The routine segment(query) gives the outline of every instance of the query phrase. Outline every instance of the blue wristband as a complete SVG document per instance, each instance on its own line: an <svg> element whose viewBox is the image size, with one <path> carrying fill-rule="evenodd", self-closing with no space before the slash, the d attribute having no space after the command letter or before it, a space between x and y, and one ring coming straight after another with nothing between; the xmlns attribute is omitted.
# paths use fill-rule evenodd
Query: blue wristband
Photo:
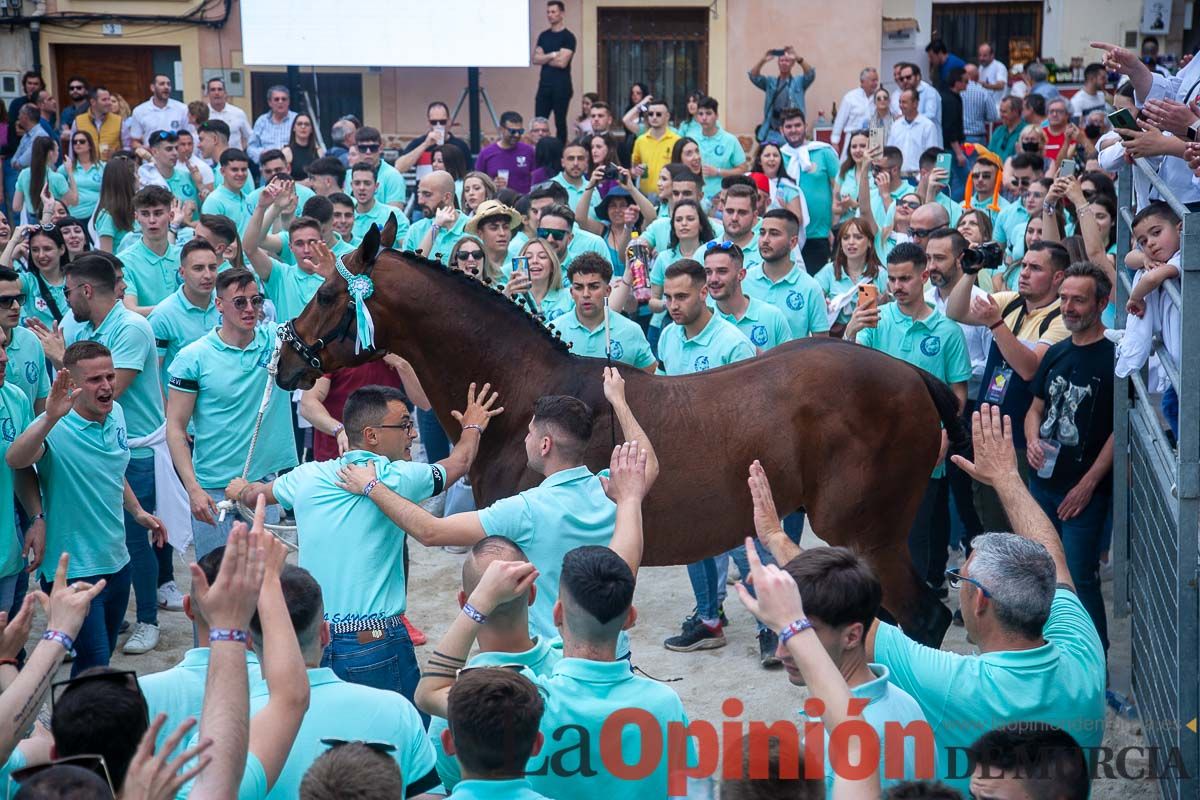
<svg viewBox="0 0 1200 800"><path fill-rule="evenodd" d="M368 496L371 492L379 483L379 479L372 479L364 486L363 493L362 491L363 496Z"/></svg>
<svg viewBox="0 0 1200 800"><path fill-rule="evenodd" d="M464 603L462 610L463 614L464 614L477 623L482 625L486 622L487 616L483 614L476 609L469 603Z"/></svg>
<svg viewBox="0 0 1200 800"><path fill-rule="evenodd" d="M249 633L244 630L234 629L212 628L209 634L209 643L226 642L236 642L244 645L249 642Z"/></svg>
<svg viewBox="0 0 1200 800"><path fill-rule="evenodd" d="M63 646L64 650L68 653L72 652L74 648L74 642L72 638L66 634L55 630L46 630L42 636L42 640L57 642Z"/></svg>
<svg viewBox="0 0 1200 800"><path fill-rule="evenodd" d="M794 636L802 632L813 628L812 623L806 618L801 618L794 621L780 631L779 636L779 643L786 646L787 642Z"/></svg>

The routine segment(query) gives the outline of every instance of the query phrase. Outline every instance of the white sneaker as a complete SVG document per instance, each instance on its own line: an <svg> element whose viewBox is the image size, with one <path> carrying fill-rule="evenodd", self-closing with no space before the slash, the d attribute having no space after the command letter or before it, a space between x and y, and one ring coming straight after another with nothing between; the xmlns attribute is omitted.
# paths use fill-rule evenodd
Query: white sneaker
<svg viewBox="0 0 1200 800"><path fill-rule="evenodd" d="M159 641L159 626L139 622L134 625L132 634L126 642L123 648L124 653L130 655L144 654L156 648Z"/></svg>
<svg viewBox="0 0 1200 800"><path fill-rule="evenodd" d="M470 548L466 546L443 546L442 549L448 553L459 555L469 552Z"/></svg>
<svg viewBox="0 0 1200 800"><path fill-rule="evenodd" d="M176 585L175 581L170 581L158 587L157 592L157 599L159 608L171 611L183 611L183 596Z"/></svg>

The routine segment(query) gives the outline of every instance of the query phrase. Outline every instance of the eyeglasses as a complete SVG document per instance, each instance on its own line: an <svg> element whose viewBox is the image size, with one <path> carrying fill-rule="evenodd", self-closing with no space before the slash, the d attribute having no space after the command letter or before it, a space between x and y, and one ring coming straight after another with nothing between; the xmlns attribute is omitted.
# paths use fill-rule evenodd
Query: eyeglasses
<svg viewBox="0 0 1200 800"><path fill-rule="evenodd" d="M261 294L256 294L250 297L242 296L234 297L231 302L236 310L245 310L249 305L256 309L263 307L265 297Z"/></svg>
<svg viewBox="0 0 1200 800"><path fill-rule="evenodd" d="M77 290L85 286L91 286L87 283L80 283L73 287L67 286L64 283L64 288L63 292L65 298L69 299L72 292Z"/></svg>
<svg viewBox="0 0 1200 800"><path fill-rule="evenodd" d="M974 181L980 181L987 180L994 177L994 173L990 171L986 172L978 173L973 172L970 176Z"/></svg>
<svg viewBox="0 0 1200 800"><path fill-rule="evenodd" d="M505 128L505 130L511 135L509 136L518 137L524 134L525 130L522 128Z"/></svg>
<svg viewBox="0 0 1200 800"><path fill-rule="evenodd" d="M104 779L112 796L116 796L114 785L104 756L97 754L80 754L56 759L47 763L36 765L13 771L10 775L6 790L6 800L15 797L20 785L29 781L38 774L57 766L74 766L82 768L96 774Z"/></svg>
<svg viewBox="0 0 1200 800"><path fill-rule="evenodd" d="M352 744L360 744L382 755L389 755L395 752L397 749L396 745L389 742L360 740L346 740L335 738L322 738L320 742L332 750L345 745Z"/></svg>
<svg viewBox="0 0 1200 800"><path fill-rule="evenodd" d="M1028 177L1017 177L1012 180L1012 185L1019 187L1027 187L1033 183L1033 179Z"/></svg>
<svg viewBox="0 0 1200 800"><path fill-rule="evenodd" d="M962 582L966 582L975 586L981 591L985 598L991 598L991 594L981 583L974 579L963 575L952 569L948 569L944 571L948 579L949 587L954 590L958 590Z"/></svg>
<svg viewBox="0 0 1200 800"><path fill-rule="evenodd" d="M163 130L152 133L149 139L150 143L153 144L164 141L175 142L178 140L178 134L172 131Z"/></svg>
<svg viewBox="0 0 1200 800"><path fill-rule="evenodd" d="M27 300L27 296L24 292L19 294L11 295L0 295L0 308L9 307L15 304L19 306L23 306Z"/></svg>
<svg viewBox="0 0 1200 800"><path fill-rule="evenodd" d="M368 427L380 429L399 429L410 432L415 426L415 421L410 418L398 424L382 424L367 426Z"/></svg>
<svg viewBox="0 0 1200 800"><path fill-rule="evenodd" d="M566 230L550 229L539 227L536 231L538 238L549 239L560 242L565 240L568 232Z"/></svg>
<svg viewBox="0 0 1200 800"><path fill-rule="evenodd" d="M909 236L914 239L921 239L929 237L935 229L927 229L909 228Z"/></svg>
<svg viewBox="0 0 1200 800"><path fill-rule="evenodd" d="M378 143L357 143L356 147L360 153L373 153L377 152L381 149L381 145Z"/></svg>
<svg viewBox="0 0 1200 800"><path fill-rule="evenodd" d="M459 250L456 256L456 261L470 260L479 261L483 259L483 251Z"/></svg>

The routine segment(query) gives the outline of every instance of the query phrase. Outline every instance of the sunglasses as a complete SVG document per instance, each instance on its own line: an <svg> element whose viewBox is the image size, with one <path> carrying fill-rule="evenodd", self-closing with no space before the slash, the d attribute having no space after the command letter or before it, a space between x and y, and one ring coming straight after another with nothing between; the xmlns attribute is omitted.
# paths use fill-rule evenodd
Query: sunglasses
<svg viewBox="0 0 1200 800"><path fill-rule="evenodd" d="M11 295L0 295L0 308L9 307L15 304L19 306L23 306L27 300L27 296L24 292L19 294Z"/></svg>
<svg viewBox="0 0 1200 800"><path fill-rule="evenodd" d="M149 140L152 144L165 141L172 142L178 141L178 134L173 131L155 131L149 138Z"/></svg>
<svg viewBox="0 0 1200 800"><path fill-rule="evenodd" d="M65 298L69 300L71 293L85 286L89 286L91 284L84 283L80 283L73 287L69 287L64 284L63 294Z"/></svg>
<svg viewBox="0 0 1200 800"><path fill-rule="evenodd" d="M900 207L903 207L910 210L915 210L919 208L921 204L915 201L897 201L897 205Z"/></svg>
<svg viewBox="0 0 1200 800"><path fill-rule="evenodd" d="M373 153L378 152L381 148L380 144L376 143L366 144L360 143L355 145L360 153Z"/></svg>
<svg viewBox="0 0 1200 800"><path fill-rule="evenodd" d="M86 87L82 85L71 85L68 87L69 91L87 91Z"/></svg>
<svg viewBox="0 0 1200 800"><path fill-rule="evenodd" d="M564 230L550 229L539 227L536 231L538 238L554 240L555 241L564 241L568 232Z"/></svg>
<svg viewBox="0 0 1200 800"><path fill-rule="evenodd" d="M390 755L397 750L397 746L389 742L360 740L347 740L335 738L321 738L321 743L327 746L330 750L350 744L360 744L382 755Z"/></svg>
<svg viewBox="0 0 1200 800"><path fill-rule="evenodd" d="M916 239L923 239L929 237L935 229L924 229L910 228L909 231L911 238Z"/></svg>
<svg viewBox="0 0 1200 800"><path fill-rule="evenodd" d="M483 259L483 251L478 251L460 250L456 255L456 261L471 260L478 261Z"/></svg>
<svg viewBox="0 0 1200 800"><path fill-rule="evenodd" d="M265 299L262 294L256 294L250 297L242 296L234 297L231 302L237 311L245 310L249 305L256 309L263 307Z"/></svg>
<svg viewBox="0 0 1200 800"><path fill-rule="evenodd" d="M706 253L714 251L727 252L734 255L740 255L742 252L741 248L732 241L721 241L723 242L709 241L706 246Z"/></svg>
<svg viewBox="0 0 1200 800"><path fill-rule="evenodd" d="M516 137L523 135L526 129L520 128L506 128L506 130L511 136Z"/></svg>
<svg viewBox="0 0 1200 800"><path fill-rule="evenodd" d="M56 766L76 766L94 773L104 779L112 796L116 796L114 785L105 759L102 755L94 754L80 754L56 759L47 763L28 767L14 771L10 774L6 790L6 800L10 800L17 795L20 785L30 780L37 775Z"/></svg>
<svg viewBox="0 0 1200 800"><path fill-rule="evenodd" d="M994 173L990 172L977 173L973 173L969 176L975 181L982 181L987 180L993 177Z"/></svg>
<svg viewBox="0 0 1200 800"><path fill-rule="evenodd" d="M89 143L87 139L80 138L78 139L73 139L71 144L78 145L88 145Z"/></svg>
<svg viewBox="0 0 1200 800"><path fill-rule="evenodd" d="M1033 179L1026 177L1021 177L1019 178L1014 178L1012 181L1012 185L1019 187L1026 187L1032 184Z"/></svg>
<svg viewBox="0 0 1200 800"><path fill-rule="evenodd" d="M427 120L430 126L440 127L444 127L448 125L448 120L441 119L435 120L436 119Z"/></svg>

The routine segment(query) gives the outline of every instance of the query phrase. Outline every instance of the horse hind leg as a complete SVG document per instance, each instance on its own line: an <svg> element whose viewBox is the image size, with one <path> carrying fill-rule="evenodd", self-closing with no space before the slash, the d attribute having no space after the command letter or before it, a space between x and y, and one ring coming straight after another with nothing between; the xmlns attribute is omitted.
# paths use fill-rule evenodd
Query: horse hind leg
<svg viewBox="0 0 1200 800"><path fill-rule="evenodd" d="M900 559L889 553L876 553L879 557L869 557L872 566L883 587L883 608L892 619L899 624L905 634L919 643L936 648L940 646L951 621L951 613L932 590L919 578L906 553Z"/></svg>

